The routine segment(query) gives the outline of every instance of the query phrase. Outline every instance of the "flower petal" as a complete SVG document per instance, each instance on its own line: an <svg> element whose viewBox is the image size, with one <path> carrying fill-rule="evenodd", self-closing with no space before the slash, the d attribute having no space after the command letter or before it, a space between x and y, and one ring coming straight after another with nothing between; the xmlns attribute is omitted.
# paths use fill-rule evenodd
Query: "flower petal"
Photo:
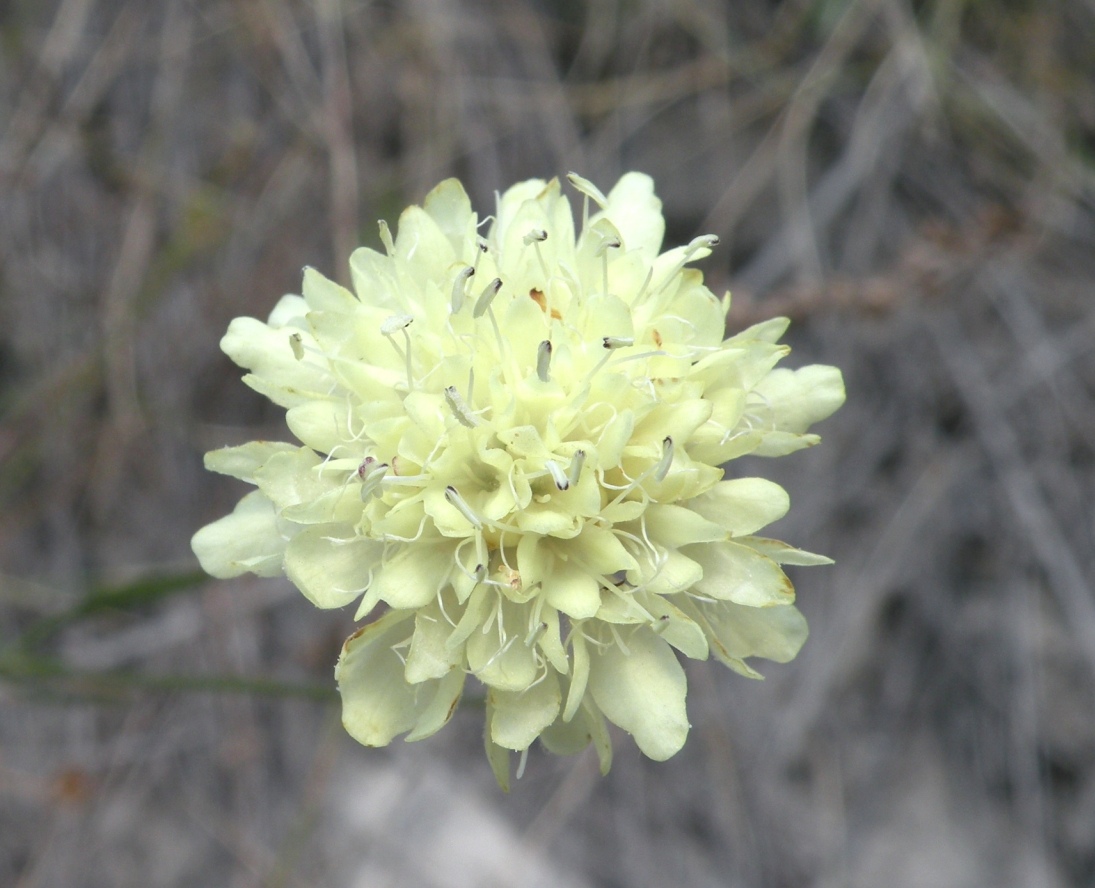
<svg viewBox="0 0 1095 888"><path fill-rule="evenodd" d="M568 562L556 560L549 575L544 584L547 603L573 619L585 619L595 616L601 604L600 584L585 568Z"/></svg>
<svg viewBox="0 0 1095 888"><path fill-rule="evenodd" d="M540 739L546 749L556 755L574 755L586 748L592 740L592 734L584 718L580 716L568 722L559 717L541 732Z"/></svg>
<svg viewBox="0 0 1095 888"><path fill-rule="evenodd" d="M291 432L303 443L313 450L325 454L331 454L341 451L341 456L346 454L345 442L350 436L350 408L348 402L332 399L314 399L295 405L286 411L286 421Z"/></svg>
<svg viewBox="0 0 1095 888"><path fill-rule="evenodd" d="M638 746L649 757L658 761L666 760L680 750L686 740L689 728L685 704L687 687L684 672L669 645L644 626L627 635L627 654L618 644L608 644L603 651L594 649L591 659L589 686L594 701L609 720L633 735Z"/></svg>
<svg viewBox="0 0 1095 888"><path fill-rule="evenodd" d="M632 570L638 567L636 560L627 550L612 531L588 523L578 537L557 544L557 551L562 558L571 560L592 574L610 575L618 571Z"/></svg>
<svg viewBox="0 0 1095 888"><path fill-rule="evenodd" d="M609 193L603 215L611 220L623 237L625 250L638 250L651 258L657 256L664 236L665 224L662 214L662 201L654 194L654 183L650 176L635 171L624 174Z"/></svg>
<svg viewBox="0 0 1095 888"><path fill-rule="evenodd" d="M333 481L329 482L313 471L321 462L321 458L306 446L274 454L254 473L255 481L259 488L274 504L279 510L302 503L310 503L333 487Z"/></svg>
<svg viewBox="0 0 1095 888"><path fill-rule="evenodd" d="M647 508L645 515L647 532L651 539L664 546L673 549L689 544L722 541L728 535L718 522L706 518L693 509L690 502L687 507L672 504L652 505Z"/></svg>
<svg viewBox="0 0 1095 888"><path fill-rule="evenodd" d="M470 201L461 182L453 177L443 181L431 190L424 199L423 209L434 221L449 241L457 255L462 255L469 233L474 235L475 222Z"/></svg>
<svg viewBox="0 0 1095 888"><path fill-rule="evenodd" d="M380 566L383 544L376 541L355 538L341 539L331 536L331 527L313 526L305 529L293 537L286 546L284 563L287 576L311 602L321 608L336 608L344 606L363 594L374 573Z"/></svg>
<svg viewBox="0 0 1095 888"><path fill-rule="evenodd" d="M447 581L455 562L452 544L447 540L440 543L426 543L406 544L378 570L372 586L371 592L394 608L414 609L430 604Z"/></svg>
<svg viewBox="0 0 1095 888"><path fill-rule="evenodd" d="M683 654L693 659L704 660L708 658L709 652L708 640L701 626L683 611L667 599L649 592L636 593L636 599L658 621L652 628L658 635Z"/></svg>
<svg viewBox="0 0 1095 888"><path fill-rule="evenodd" d="M348 311L357 305L358 301L351 292L325 276L313 268L307 266L304 270L302 289L302 295L309 308L314 311Z"/></svg>
<svg viewBox="0 0 1095 888"><path fill-rule="evenodd" d="M688 547L687 554L701 565L705 574L695 587L696 591L708 597L754 607L765 607L791 604L794 600L794 590L792 584L776 563L747 547L730 541L722 544L708 544Z"/></svg>
<svg viewBox="0 0 1095 888"><path fill-rule="evenodd" d="M781 541L754 536L740 537L736 541L753 549L778 564L788 564L800 566L816 566L833 564L833 560L825 556L795 548Z"/></svg>
<svg viewBox="0 0 1095 888"><path fill-rule="evenodd" d="M590 659L588 646L580 624L574 627L572 635L573 664L571 671L571 679L565 706L562 716L564 721L570 721L578 710L585 696L588 683L590 668Z"/></svg>
<svg viewBox="0 0 1095 888"><path fill-rule="evenodd" d="M329 377L325 368L308 357L298 361L292 345L292 336L301 336L311 340L311 334L290 328L275 329L253 318L241 317L233 320L220 344L223 351L238 365L252 371L243 380L281 406L288 407L312 397L326 397L329 387Z"/></svg>
<svg viewBox="0 0 1095 888"><path fill-rule="evenodd" d="M755 656L782 663L790 662L798 653L808 636L808 626L801 612L793 606L760 608L741 606L728 601L701 606L701 611L713 631L712 646L718 655L738 659Z"/></svg>
<svg viewBox="0 0 1095 888"><path fill-rule="evenodd" d="M420 740L433 735L447 723L455 712L460 700L465 682L465 676L462 670L452 670L438 681L429 683L429 686L436 685L436 692L417 720L413 729L404 739L408 742Z"/></svg>
<svg viewBox="0 0 1095 888"><path fill-rule="evenodd" d="M466 647L468 666L480 681L493 688L510 691L521 691L529 687L537 678L537 666L533 646L526 643L525 631L525 610L520 606L503 599L494 619L502 621L504 632L500 633L493 624L488 632L474 631L469 638Z"/></svg>
<svg viewBox="0 0 1095 888"><path fill-rule="evenodd" d="M489 728L493 717L492 706L488 695L486 710L486 719L484 727L484 740L485 752L493 773L499 786L503 791L508 793L510 788L510 751L494 742L493 742Z"/></svg>
<svg viewBox="0 0 1095 888"><path fill-rule="evenodd" d="M428 702L425 698L420 702L420 687L412 686L405 681L403 663L393 648L409 635L409 620L412 615L405 611L391 611L351 636L345 643L334 674L342 697L342 721L348 733L365 746L385 746L397 735L410 730L425 711Z"/></svg>
<svg viewBox="0 0 1095 888"><path fill-rule="evenodd" d="M423 292L428 292L430 282L444 279L447 270L456 258L453 246L433 218L420 207L412 206L404 210L400 216L395 244L397 261L400 269L409 275ZM409 290L403 290L402 294L413 314L428 312L430 307L419 301L414 293Z"/></svg>
<svg viewBox="0 0 1095 888"><path fill-rule="evenodd" d="M842 375L836 367L821 365L811 365L797 370L779 369L772 370L755 386L754 391L762 397L772 410L777 430L802 434L813 424L828 417L843 404L846 396Z"/></svg>
<svg viewBox="0 0 1095 888"><path fill-rule="evenodd" d="M446 645L452 628L440 604L440 597L449 597L449 606L456 607L450 590L447 596L444 592L429 605L415 612L415 629L406 663L405 676L409 683L415 684L431 679L441 678L460 665L463 659L463 650Z"/></svg>
<svg viewBox="0 0 1095 888"><path fill-rule="evenodd" d="M791 504L785 490L777 484L761 478L741 478L721 482L688 502L687 507L723 528L735 537L749 534L785 516Z"/></svg>
<svg viewBox="0 0 1095 888"><path fill-rule="evenodd" d="M259 491L252 491L239 501L232 513L200 529L192 538L191 546L203 569L213 577L230 578L249 572L262 576L275 576L281 572L285 542L278 529L276 512L270 500Z"/></svg>
<svg viewBox="0 0 1095 888"><path fill-rule="evenodd" d="M559 711L561 696L558 680L554 671L549 669L544 679L520 692L504 691L492 688L489 692L493 713L490 724L491 739L497 744L508 749L519 751L527 749L546 727L554 722Z"/></svg>
<svg viewBox="0 0 1095 888"><path fill-rule="evenodd" d="M281 442L253 441L240 446L222 448L205 454L204 465L207 470L231 476L249 483L255 483L254 478L255 472L260 468L275 454L295 452L298 448L291 444Z"/></svg>

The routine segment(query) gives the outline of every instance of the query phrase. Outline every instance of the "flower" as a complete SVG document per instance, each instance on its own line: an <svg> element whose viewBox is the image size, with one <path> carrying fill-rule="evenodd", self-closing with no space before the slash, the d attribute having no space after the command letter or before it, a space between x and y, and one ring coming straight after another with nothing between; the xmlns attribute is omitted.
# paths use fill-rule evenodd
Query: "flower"
<svg viewBox="0 0 1095 888"><path fill-rule="evenodd" d="M771 319L723 341L729 295L718 300L688 264L708 255L718 239L708 236L660 253L665 223L649 176L628 172L607 195L575 174L567 178L584 199L580 234L558 180L522 182L501 194L486 237L459 181L448 179L401 215L396 238L380 223L385 254L361 247L350 258L354 293L306 268L301 295L282 297L267 321L237 317L221 343L248 385L287 410L287 425L303 446L262 441L210 452L205 466L256 485L231 514L198 531L192 545L205 570L218 577L285 574L317 607L338 608L360 599L355 619L373 617L345 642L336 670L347 731L368 747L431 736L451 718L470 674L486 687L486 748L497 777L507 785L510 751L525 752L537 737L552 752L573 753L594 742L604 772L612 760L606 720L629 732L646 756L662 761L680 750L688 732L685 674L674 651L694 659L714 657L742 675L756 676L748 657L788 662L806 640L807 628L781 564L821 564L829 560L753 534L789 509L785 490L764 478L725 478L721 465L746 454L780 456L818 442L807 428L832 413L845 397L836 368L773 369L789 349L777 343L788 320Z"/></svg>

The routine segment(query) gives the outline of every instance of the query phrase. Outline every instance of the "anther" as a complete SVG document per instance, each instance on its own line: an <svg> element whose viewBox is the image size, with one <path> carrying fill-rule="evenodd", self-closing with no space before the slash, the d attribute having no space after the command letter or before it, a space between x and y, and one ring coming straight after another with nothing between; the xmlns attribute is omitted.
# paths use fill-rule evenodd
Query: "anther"
<svg viewBox="0 0 1095 888"><path fill-rule="evenodd" d="M586 455L584 450L578 450L574 453L567 475L567 479L570 485L576 485L579 480L584 463Z"/></svg>
<svg viewBox="0 0 1095 888"><path fill-rule="evenodd" d="M667 475L673 459L674 450L672 438L667 435L663 440L663 452L660 460L656 466L653 475L654 479L659 482L663 481Z"/></svg>
<svg viewBox="0 0 1095 888"><path fill-rule="evenodd" d="M685 249L684 253L686 260L701 249L710 249L716 246L720 243L719 236L712 234L698 236L691 241Z"/></svg>
<svg viewBox="0 0 1095 888"><path fill-rule="evenodd" d="M457 314L463 306L465 299L465 284L468 278L475 274L475 269L470 266L466 266L457 275L453 284L451 296L451 310L453 314Z"/></svg>
<svg viewBox="0 0 1095 888"><path fill-rule="evenodd" d="M302 335L299 333L294 333L289 336L289 344L295 358L298 361L302 360L304 356L304 351Z"/></svg>
<svg viewBox="0 0 1095 888"><path fill-rule="evenodd" d="M523 237L523 243L527 246L534 243L545 241L548 237L548 231L541 229L533 229Z"/></svg>
<svg viewBox="0 0 1095 888"><path fill-rule="evenodd" d="M634 337L620 337L606 336L602 338L603 346L606 350L613 350L621 348L634 346Z"/></svg>
<svg viewBox="0 0 1095 888"><path fill-rule="evenodd" d="M395 249L394 243L389 226L385 220L378 220L379 233L381 241L384 246L388 256L394 255Z"/></svg>
<svg viewBox="0 0 1095 888"><path fill-rule="evenodd" d="M559 490L563 491L569 489L570 483L567 474L563 472L562 468L553 460L546 461L546 467L554 482Z"/></svg>
<svg viewBox="0 0 1095 888"><path fill-rule="evenodd" d="M482 522L472 509L452 486L447 486L445 490L445 496L448 502L461 512L461 513L477 530L482 528Z"/></svg>
<svg viewBox="0 0 1095 888"><path fill-rule="evenodd" d="M502 282L500 278L496 278L487 285L479 296L473 309L473 318L480 318L489 308L493 300L502 286Z"/></svg>
<svg viewBox="0 0 1095 888"><path fill-rule="evenodd" d="M366 503L379 487L387 472L388 465L383 463L372 464L376 461L368 456L359 467L357 472L362 481L362 485L360 489L360 499Z"/></svg>
<svg viewBox="0 0 1095 888"><path fill-rule="evenodd" d="M600 257L605 255L609 249L621 248L621 241L615 237L604 237L601 242L597 247L595 251L595 256Z"/></svg>
<svg viewBox="0 0 1095 888"><path fill-rule="evenodd" d="M457 420L467 428L474 428L481 425L481 421L468 407L454 385L444 388L444 394L447 404Z"/></svg>
<svg viewBox="0 0 1095 888"><path fill-rule="evenodd" d="M584 196L593 199L602 209L607 203L607 199L603 193L590 181L573 172L569 172L566 177L569 183Z"/></svg>
<svg viewBox="0 0 1095 888"><path fill-rule="evenodd" d="M407 327L413 322L413 317L405 314L392 315L381 324L381 333L386 336L390 336Z"/></svg>
<svg viewBox="0 0 1095 888"><path fill-rule="evenodd" d="M657 618L654 623L651 624L650 629L656 634L661 635L670 627L670 618L668 613Z"/></svg>
<svg viewBox="0 0 1095 888"><path fill-rule="evenodd" d="M489 252L489 243L482 236L476 235L476 250L473 261L473 267L477 270L481 256Z"/></svg>
<svg viewBox="0 0 1095 888"><path fill-rule="evenodd" d="M537 374L540 381L546 383L550 381L549 371L550 361L553 348L550 340L544 340L539 344L537 352Z"/></svg>

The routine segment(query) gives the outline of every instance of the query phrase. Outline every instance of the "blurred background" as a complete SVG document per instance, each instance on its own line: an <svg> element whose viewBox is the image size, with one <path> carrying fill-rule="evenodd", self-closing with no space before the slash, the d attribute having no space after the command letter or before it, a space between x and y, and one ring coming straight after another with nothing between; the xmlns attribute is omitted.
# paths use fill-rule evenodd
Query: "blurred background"
<svg viewBox="0 0 1095 888"><path fill-rule="evenodd" d="M0 884L22 887L81 886L740 886L744 888L1052 888L1095 885L1095 6L1093 0L405 0L5 0L0 3ZM847 375L848 405L821 426L822 446L787 458L734 465L784 483L794 507L772 534L837 560L793 575L813 636L794 664L760 664L767 681L751 683L713 663L688 663L692 733L684 751L664 765L646 761L621 737L612 773L602 780L590 755L558 760L536 749L510 795L498 791L481 752L481 713L469 708L433 740L366 751L342 735L331 670L352 614L316 611L283 580L203 580L188 545L195 529L230 510L245 486L202 471L204 450L257 438L287 439L281 412L244 386L217 343L233 316L265 316L281 294L298 290L304 264L345 281L349 253L445 176L459 175L483 216L493 210L493 193L520 179L579 172L606 189L629 168L653 174L666 209L669 246L715 232L723 243L702 266L713 291L733 290L731 329L779 314L793 317L791 365L836 363Z"/></svg>

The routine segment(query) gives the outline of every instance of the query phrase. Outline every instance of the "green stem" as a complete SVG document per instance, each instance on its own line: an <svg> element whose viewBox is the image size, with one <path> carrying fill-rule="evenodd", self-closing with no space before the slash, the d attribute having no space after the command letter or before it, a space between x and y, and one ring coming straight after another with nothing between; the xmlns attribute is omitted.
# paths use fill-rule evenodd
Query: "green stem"
<svg viewBox="0 0 1095 888"><path fill-rule="evenodd" d="M235 675L159 675L120 670L105 672L73 670L54 659L24 654L9 655L0 659L0 679L16 684L42 683L52 686L60 684L62 689L83 696L110 696L137 691L169 693L187 693L246 694L277 697L309 699L332 704L339 699L334 687L255 678Z"/></svg>

